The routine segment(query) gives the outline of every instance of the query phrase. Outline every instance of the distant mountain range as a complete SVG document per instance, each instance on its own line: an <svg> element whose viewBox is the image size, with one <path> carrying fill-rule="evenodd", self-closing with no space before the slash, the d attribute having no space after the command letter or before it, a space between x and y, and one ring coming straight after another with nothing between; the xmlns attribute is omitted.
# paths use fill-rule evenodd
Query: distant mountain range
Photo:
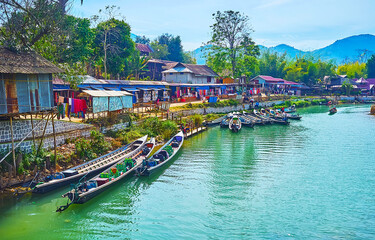
<svg viewBox="0 0 375 240"><path fill-rule="evenodd" d="M340 64L344 62L351 61L363 60L366 56L370 56L375 53L375 35L367 34L358 35L352 36L336 41L332 44L326 47L312 51L304 51L300 50L288 45L284 44L277 45L277 46L268 48L264 46L259 45L261 52L268 50L281 54L287 53L286 54L288 58L293 59L297 56L304 56L302 55L311 56L321 59L325 61L332 60L337 64ZM204 46L192 51L192 55L197 59L197 64L205 64L205 57L204 57L207 46ZM361 53L363 55L365 52L365 56L360 57Z"/></svg>

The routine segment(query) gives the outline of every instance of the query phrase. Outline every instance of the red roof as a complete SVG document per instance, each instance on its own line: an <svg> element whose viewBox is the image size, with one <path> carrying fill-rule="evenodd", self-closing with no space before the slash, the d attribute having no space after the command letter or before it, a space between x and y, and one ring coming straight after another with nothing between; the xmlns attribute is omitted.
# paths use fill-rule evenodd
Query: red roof
<svg viewBox="0 0 375 240"><path fill-rule="evenodd" d="M283 82L286 80L279 78L275 78L271 76L260 75L257 77L259 77L267 81L274 82Z"/></svg>
<svg viewBox="0 0 375 240"><path fill-rule="evenodd" d="M140 52L147 53L152 53L153 51L151 47L149 45L145 44L136 43L136 47Z"/></svg>

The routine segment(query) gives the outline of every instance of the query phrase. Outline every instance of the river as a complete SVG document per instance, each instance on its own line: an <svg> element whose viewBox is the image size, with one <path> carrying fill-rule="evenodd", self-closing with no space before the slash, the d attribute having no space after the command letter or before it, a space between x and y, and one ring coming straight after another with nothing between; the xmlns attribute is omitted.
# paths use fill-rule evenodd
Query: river
<svg viewBox="0 0 375 240"><path fill-rule="evenodd" d="M289 126L270 125L266 126L257 126L253 129L243 128L238 134L216 127L185 141L183 147L171 164L155 175L141 178L131 177L83 205L74 205L62 213L55 213L57 206L67 203L60 196L70 188L60 189L47 195L27 195L17 201L2 200L0 211L0 239L177 239L375 239L375 117L368 115L370 105L348 105L338 107L338 114L329 116L327 106L316 106L298 110L303 117L301 121L292 121Z"/></svg>

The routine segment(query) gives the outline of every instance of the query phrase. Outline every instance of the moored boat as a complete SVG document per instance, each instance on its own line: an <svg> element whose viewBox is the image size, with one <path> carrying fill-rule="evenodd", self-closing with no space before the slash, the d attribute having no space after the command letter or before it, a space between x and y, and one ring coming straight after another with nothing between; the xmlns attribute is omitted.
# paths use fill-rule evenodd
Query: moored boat
<svg viewBox="0 0 375 240"><path fill-rule="evenodd" d="M242 128L242 124L240 118L239 120L239 116L236 115L230 120L229 125L229 129L233 131L231 132L237 132Z"/></svg>
<svg viewBox="0 0 375 240"><path fill-rule="evenodd" d="M229 127L229 123L232 118L233 118L233 114L231 113L228 114L224 117L220 123L220 127L224 128Z"/></svg>
<svg viewBox="0 0 375 240"><path fill-rule="evenodd" d="M71 202L69 205L74 203L77 204L82 204L93 198L101 193L130 174L141 165L146 158L150 155L155 146L155 139L151 138L143 147L138 149L131 154L128 158L122 159L113 165L108 169L97 175L89 180L77 185L74 189L61 196L64 197L68 197Z"/></svg>
<svg viewBox="0 0 375 240"><path fill-rule="evenodd" d="M160 169L163 166L173 158L180 149L182 145L184 140L184 136L183 132L179 132L174 136L164 145L157 152L147 159L144 160L141 166L140 166L136 169L136 173L139 175L148 176Z"/></svg>
<svg viewBox="0 0 375 240"><path fill-rule="evenodd" d="M56 189L60 187L65 186L71 183L78 182L83 176L91 177L105 170L120 160L128 157L138 150L142 148L146 142L148 136L146 135L127 145L112 152L90 161L80 165L52 175L46 177L43 182L39 182L33 189L33 193L45 193Z"/></svg>

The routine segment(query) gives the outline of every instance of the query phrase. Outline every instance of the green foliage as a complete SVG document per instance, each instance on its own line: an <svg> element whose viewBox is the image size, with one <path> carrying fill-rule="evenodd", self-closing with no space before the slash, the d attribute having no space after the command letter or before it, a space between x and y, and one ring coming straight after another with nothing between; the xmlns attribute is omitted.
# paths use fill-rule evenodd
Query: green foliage
<svg viewBox="0 0 375 240"><path fill-rule="evenodd" d="M90 140L84 138L80 138L75 141L76 152L77 156L82 159L93 159L97 157L96 153L93 152L91 148L90 141Z"/></svg>
<svg viewBox="0 0 375 240"><path fill-rule="evenodd" d="M193 56L191 52L183 52L183 63L192 64L196 64L197 62L196 60Z"/></svg>
<svg viewBox="0 0 375 240"><path fill-rule="evenodd" d="M0 44L15 50L28 50L34 46L34 44L44 37L56 36L60 34L64 23L64 12L60 5L53 0L39 0L37 1L1 1L0 23L2 27L0 29Z"/></svg>
<svg viewBox="0 0 375 240"><path fill-rule="evenodd" d="M350 93L353 88L353 86L350 82L345 80L342 85L342 88L346 95L349 96L350 96Z"/></svg>
<svg viewBox="0 0 375 240"><path fill-rule="evenodd" d="M289 63L284 70L286 74L285 79L289 81L300 82L304 83L309 86L314 85L318 83L322 83L324 76L334 74L335 65L331 62L324 62L320 60L316 60L310 57L302 56L297 58L295 61Z"/></svg>
<svg viewBox="0 0 375 240"><path fill-rule="evenodd" d="M91 142L90 144L92 151L98 155L102 155L107 152L111 148L111 144L107 141L105 139L103 134L95 130L93 131L91 131Z"/></svg>
<svg viewBox="0 0 375 240"><path fill-rule="evenodd" d="M105 73L108 73L114 76L116 76L124 71L126 59L131 55L134 50L134 43L130 37L130 27L125 21L116 19L112 17L109 20L99 23L95 29L96 35L94 42L95 46L95 54L98 58L99 61L103 66Z"/></svg>
<svg viewBox="0 0 375 240"><path fill-rule="evenodd" d="M177 125L174 121L169 120L165 120L167 121L162 122L160 128L160 132L163 139L166 140L170 139L172 136L176 134L178 130L178 126Z"/></svg>
<svg viewBox="0 0 375 240"><path fill-rule="evenodd" d="M375 78L375 54L371 56L367 62L366 66L367 70L367 74L368 78Z"/></svg>
<svg viewBox="0 0 375 240"><path fill-rule="evenodd" d="M237 100L231 99L227 100L222 100L215 103L207 103L209 102L193 104L189 103L182 106L177 107L171 109L194 109L201 108L214 107L216 108L221 107L232 106L236 106L240 104L241 103Z"/></svg>
<svg viewBox="0 0 375 240"><path fill-rule="evenodd" d="M357 61L358 62L351 63L347 63L338 67L337 72L338 75L347 75L348 78L362 78L360 77L366 78L366 64L364 63L360 63Z"/></svg>
<svg viewBox="0 0 375 240"><path fill-rule="evenodd" d="M154 51L154 52L151 53L150 56L155 59L162 59L166 60L167 59L169 54L168 50L168 46L165 44L158 44L160 43L156 40L155 40L151 42L151 46Z"/></svg>
<svg viewBox="0 0 375 240"><path fill-rule="evenodd" d="M286 53L282 55L280 55L277 53L272 52L268 50L263 53L262 54L259 60L259 72L261 75L265 75L272 76L276 78L283 78L285 75L285 68L287 64L286 57Z"/></svg>
<svg viewBox="0 0 375 240"><path fill-rule="evenodd" d="M124 70L125 75L127 75L127 79L133 77L137 80L139 80L139 75L147 70L147 67L148 57L142 56L140 56L140 52L137 50L136 49L126 61L125 65L126 67Z"/></svg>
<svg viewBox="0 0 375 240"><path fill-rule="evenodd" d="M211 26L212 36L211 40L207 44L209 50L208 51L207 61L209 66L210 66L222 76L228 76L239 77L244 74L254 75L255 70L254 58L249 58L259 56L259 47L255 45L255 44L250 37L250 33L253 31L248 24L248 17L243 15L239 12L231 11L226 11L222 12L218 11L213 14L214 24Z"/></svg>
<svg viewBox="0 0 375 240"><path fill-rule="evenodd" d="M178 62L183 62L184 58L183 53L183 48L181 44L181 40L180 36L176 36L176 37L170 34L166 33L158 37L157 40L159 45L166 45L168 49L168 54L165 60L175 61Z"/></svg>
<svg viewBox="0 0 375 240"><path fill-rule="evenodd" d="M136 36L135 43L145 44L149 45L150 43L150 39L145 36Z"/></svg>
<svg viewBox="0 0 375 240"><path fill-rule="evenodd" d="M24 168L26 167L35 166L42 167L46 157L48 154L48 153L45 149L41 148L38 153L38 151L36 148L32 147L32 151L30 153L24 154L22 164Z"/></svg>
<svg viewBox="0 0 375 240"><path fill-rule="evenodd" d="M124 145L128 144L133 141L143 136L142 135L138 130L133 130L130 128L129 128L125 130L121 130L116 133L116 135L117 139L121 141Z"/></svg>
<svg viewBox="0 0 375 240"><path fill-rule="evenodd" d="M325 99L312 99L311 101L301 99L303 100L298 100L290 101L288 100L283 103L285 104L275 105L274 108L280 108L285 107L283 108L288 108L293 105L297 106L295 107L297 108L306 107L312 105L317 105L324 104L328 101Z"/></svg>
<svg viewBox="0 0 375 240"><path fill-rule="evenodd" d="M203 119L202 115L196 114L193 115L188 117L192 120L193 124L197 127L199 126L203 123Z"/></svg>

